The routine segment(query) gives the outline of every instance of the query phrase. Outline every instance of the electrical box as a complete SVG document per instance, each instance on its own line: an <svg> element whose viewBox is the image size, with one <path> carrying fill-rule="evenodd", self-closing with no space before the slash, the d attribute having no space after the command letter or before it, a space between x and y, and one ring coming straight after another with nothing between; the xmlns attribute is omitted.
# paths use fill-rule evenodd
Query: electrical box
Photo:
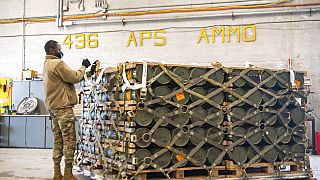
<svg viewBox="0 0 320 180"><path fill-rule="evenodd" d="M0 78L0 114L4 114L5 113L11 109L11 102L12 80L11 78Z"/></svg>

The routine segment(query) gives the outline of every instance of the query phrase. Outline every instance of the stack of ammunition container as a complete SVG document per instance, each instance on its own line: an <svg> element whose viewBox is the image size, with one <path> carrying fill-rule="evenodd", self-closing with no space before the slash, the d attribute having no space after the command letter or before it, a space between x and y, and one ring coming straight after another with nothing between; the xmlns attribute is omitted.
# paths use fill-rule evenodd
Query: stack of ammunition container
<svg viewBox="0 0 320 180"><path fill-rule="evenodd" d="M304 91L304 73L285 70L277 70L257 68L234 68L224 67L219 64L208 66L173 65L156 63L124 63L113 69L102 70L83 82L83 114L80 125L80 140L78 144L77 158L79 165L102 169L109 173L116 171L120 177L134 177L147 170L154 169L163 174L168 178L171 172L187 167L207 170L209 175L214 176L215 167L223 166L228 171L227 165L231 164L238 167L242 172L254 165L261 163L268 163L279 167L287 162L296 163L305 171L309 171L306 153L305 118L306 95Z"/></svg>

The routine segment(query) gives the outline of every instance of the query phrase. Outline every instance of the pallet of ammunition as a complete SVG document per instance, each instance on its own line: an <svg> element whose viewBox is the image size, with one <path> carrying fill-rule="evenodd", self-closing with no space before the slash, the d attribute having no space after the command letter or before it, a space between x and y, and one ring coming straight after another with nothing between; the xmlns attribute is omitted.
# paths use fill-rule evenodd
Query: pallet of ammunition
<svg viewBox="0 0 320 180"><path fill-rule="evenodd" d="M203 170L207 176L219 178L225 176L224 172L231 173L233 177L244 177L250 175L269 175L280 176L283 172L276 168L286 166L292 167L289 173L300 173L310 176L311 172L306 153L305 108L307 101L307 95L304 84L305 72L296 72L284 69L240 68L224 67L220 64L213 64L209 66L181 65L140 62L119 64L117 68L102 69L82 83L82 98L83 108L77 154L77 160L79 165L103 169L106 173L117 172L119 178L134 178L150 172L157 172L162 174L166 179L185 171Z"/></svg>

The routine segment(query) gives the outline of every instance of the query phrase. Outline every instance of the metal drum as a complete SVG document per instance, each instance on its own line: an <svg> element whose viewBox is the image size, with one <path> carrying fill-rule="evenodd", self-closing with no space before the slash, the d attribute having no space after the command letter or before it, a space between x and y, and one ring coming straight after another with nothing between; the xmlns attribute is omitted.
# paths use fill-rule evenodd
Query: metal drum
<svg viewBox="0 0 320 180"><path fill-rule="evenodd" d="M234 127L233 129L233 133L232 138L233 142L236 142L237 140L243 138L240 136L243 136L247 134L247 131L242 127ZM244 144L246 141L244 138L243 141L240 143L238 144L240 145Z"/></svg>
<svg viewBox="0 0 320 180"><path fill-rule="evenodd" d="M166 115L170 113L171 112L167 107L161 106L163 107L159 107L154 110L161 115L161 117ZM163 126L169 125L167 124L169 123L165 120L164 119L160 125ZM160 121L158 120L162 119L156 116L155 119L155 121Z"/></svg>
<svg viewBox="0 0 320 180"><path fill-rule="evenodd" d="M108 93L106 92L104 92L100 94L101 98L100 96L101 100L101 101L105 102L110 100L109 97Z"/></svg>
<svg viewBox="0 0 320 180"><path fill-rule="evenodd" d="M293 145L292 150L292 159L295 161L300 161L304 160L306 153L306 148L304 144L300 143L301 144L297 144Z"/></svg>
<svg viewBox="0 0 320 180"><path fill-rule="evenodd" d="M110 112L110 119L114 121L117 121L119 117L120 113L115 111L111 111L113 112Z"/></svg>
<svg viewBox="0 0 320 180"><path fill-rule="evenodd" d="M245 147L241 146L238 146L234 147L234 148L232 152L232 158L234 161L235 162L238 164L242 164L246 162L247 158L247 149Z"/></svg>
<svg viewBox="0 0 320 180"><path fill-rule="evenodd" d="M304 74L302 73L295 72L295 82L297 87L300 88L304 86Z"/></svg>
<svg viewBox="0 0 320 180"><path fill-rule="evenodd" d="M241 87L245 85L247 81L241 77L240 78L236 80L233 84L235 87ZM230 79L237 77L235 76L239 76L242 70L235 69L231 74L233 75L229 76L229 80L232 80Z"/></svg>
<svg viewBox="0 0 320 180"><path fill-rule="evenodd" d="M107 120L108 116L107 117L107 112L105 110L101 110L100 112L100 116L102 120Z"/></svg>
<svg viewBox="0 0 320 180"><path fill-rule="evenodd" d="M92 110L90 113L90 116L91 120L96 120L97 118L96 114L96 110Z"/></svg>
<svg viewBox="0 0 320 180"><path fill-rule="evenodd" d="M108 149L104 149L104 152L105 156L111 158L113 155L113 151L111 149L107 148Z"/></svg>
<svg viewBox="0 0 320 180"><path fill-rule="evenodd" d="M276 80L275 78L272 78L264 84L265 87L270 88L274 87L275 86L277 81ZM272 75L271 75L267 72L263 72L261 76L262 81L263 81L271 76L274 76Z"/></svg>
<svg viewBox="0 0 320 180"><path fill-rule="evenodd" d="M246 110L244 108L236 107L232 109L230 115L232 116L231 119L232 122L235 122L240 120L241 121L243 117L247 114Z"/></svg>
<svg viewBox="0 0 320 180"><path fill-rule="evenodd" d="M294 141L294 142L298 143L302 143L306 142L306 130L305 126L301 125L303 126L298 126L293 129L293 134L292 138Z"/></svg>
<svg viewBox="0 0 320 180"><path fill-rule="evenodd" d="M138 165L142 164L144 160L144 158L149 157L153 156L152 155L150 151L146 149L138 149L134 154L135 158L136 157Z"/></svg>
<svg viewBox="0 0 320 180"><path fill-rule="evenodd" d="M192 157L194 159L199 163L197 164L193 164L195 165L199 165L197 166L202 165L205 163L207 154L206 150L204 148L200 148Z"/></svg>
<svg viewBox="0 0 320 180"><path fill-rule="evenodd" d="M259 125L260 123L263 119L263 113L261 113L258 109L254 108L251 108L249 109L247 114L251 114L254 113L256 114L252 116L246 120L244 121L246 122L253 125Z"/></svg>
<svg viewBox="0 0 320 180"><path fill-rule="evenodd" d="M204 68L194 68L191 72L191 78L194 79L199 78L205 74L206 73L206 69ZM199 82L198 81L197 85L204 85L206 82L206 80L203 80Z"/></svg>
<svg viewBox="0 0 320 180"><path fill-rule="evenodd" d="M203 96L206 96L207 94L207 92L204 88L200 87L194 87L196 88L192 88L191 90ZM197 97L199 96L191 95L191 99L194 103L195 102L201 98Z"/></svg>
<svg viewBox="0 0 320 180"><path fill-rule="evenodd" d="M83 97L83 101L84 105L88 105L88 104L93 102L93 100L91 96L91 94L84 94Z"/></svg>
<svg viewBox="0 0 320 180"><path fill-rule="evenodd" d="M105 130L105 135L107 139L111 139L118 140L118 138L119 140L118 135L116 130Z"/></svg>
<svg viewBox="0 0 320 180"><path fill-rule="evenodd" d="M164 168L168 166L170 164L171 160L171 155L170 151L168 151L163 154L157 157L152 161L160 167L160 168ZM160 150L155 151L157 152Z"/></svg>
<svg viewBox="0 0 320 180"><path fill-rule="evenodd" d="M156 141L160 143L161 144L157 144L158 146L163 147L169 144L171 140L171 132L166 128L160 127L162 128L159 128L154 132L152 136Z"/></svg>
<svg viewBox="0 0 320 180"><path fill-rule="evenodd" d="M303 122L305 121L305 117L306 117L305 111L300 108L296 108L290 111L290 115L292 122L293 122L297 125L299 126Z"/></svg>
<svg viewBox="0 0 320 180"><path fill-rule="evenodd" d="M290 79L290 75L289 72L281 72L283 73L279 73L278 76L285 81L285 84L284 84L279 81L277 81L278 86L282 88L288 88L289 86Z"/></svg>
<svg viewBox="0 0 320 180"><path fill-rule="evenodd" d="M89 120L90 119L90 115L89 111L85 110L83 112L82 118L83 116L83 119Z"/></svg>
<svg viewBox="0 0 320 180"><path fill-rule="evenodd" d="M278 117L278 121L285 125L290 123L291 121L290 113L288 109L285 109L282 113L281 111L281 116L284 118L280 119L280 117Z"/></svg>
<svg viewBox="0 0 320 180"><path fill-rule="evenodd" d="M262 154L263 159L267 162L273 163L274 162L275 162L278 156L278 152L279 153L277 149L277 148L272 145L266 145L268 146L263 147L266 148L270 148L270 146L272 146L272 148L268 151L266 153Z"/></svg>
<svg viewBox="0 0 320 180"><path fill-rule="evenodd" d="M187 144L189 140L189 135L185 133L182 131L181 132L182 133L181 135L177 140L175 143L175 145L182 147L183 146L187 145ZM173 130L172 134L172 138L173 140L181 129L177 128Z"/></svg>
<svg viewBox="0 0 320 180"><path fill-rule="evenodd" d="M267 127L264 129L263 138L264 139L266 143L270 144L274 144L269 140L269 138L274 141L276 141L277 137L277 132L276 128L270 126L268 127Z"/></svg>
<svg viewBox="0 0 320 180"><path fill-rule="evenodd" d="M257 157L257 159L252 163L257 163L261 161L262 159L262 157L255 151L253 147L249 147L247 153L248 161L251 161L256 155ZM258 146L257 148L260 150L260 149Z"/></svg>
<svg viewBox="0 0 320 180"><path fill-rule="evenodd" d="M207 138L219 144L223 141L224 135L223 131L220 130L220 129L213 127L211 129L210 127L207 131Z"/></svg>
<svg viewBox="0 0 320 180"><path fill-rule="evenodd" d="M192 114L192 115L190 119L193 122L202 121L206 118L207 114L207 111L201 107L199 106L196 107L191 110Z"/></svg>
<svg viewBox="0 0 320 180"><path fill-rule="evenodd" d="M261 80L260 76L260 72L257 70L250 70L247 74L248 77L253 81L258 84L259 84ZM251 85L251 81L250 84L249 82L250 86L256 86L252 84Z"/></svg>
<svg viewBox="0 0 320 180"><path fill-rule="evenodd" d="M221 124L224 119L224 113L222 111L215 108L212 108L208 110L208 116L215 115L215 117L213 118L209 118L208 121L213 122L216 124Z"/></svg>
<svg viewBox="0 0 320 180"><path fill-rule="evenodd" d="M171 78L165 73L161 75L157 80L158 83L159 81L159 83L164 85L169 83L171 80ZM163 71L162 68L158 67L156 67L154 72L154 76L156 76Z"/></svg>
<svg viewBox="0 0 320 180"><path fill-rule="evenodd" d="M268 106L275 106L277 102L277 99L275 99L270 102L269 101L273 98L275 97L270 95L271 94L265 93L263 95L263 99L264 103L269 102ZM273 94L277 94L275 90L271 89L269 89L267 90L273 93Z"/></svg>
<svg viewBox="0 0 320 180"><path fill-rule="evenodd" d="M187 155L188 155L188 151L184 148L177 148L177 150L181 153L173 153L172 156L172 163L174 164L178 163L178 162L183 160L185 159L182 154ZM179 166L177 167L183 167L189 162L187 161L183 163Z"/></svg>
<svg viewBox="0 0 320 180"><path fill-rule="evenodd" d="M278 116L276 114L272 113L264 112L263 115L264 122L268 123L268 125L273 125L277 122Z"/></svg>
<svg viewBox="0 0 320 180"><path fill-rule="evenodd" d="M206 135L206 133L204 129L199 127L196 127L191 130L195 133L197 133L197 135L201 137L205 137ZM192 134L190 138L191 143L195 145L198 145L202 140L203 142L204 138L201 138L201 139L197 137L193 134Z"/></svg>
<svg viewBox="0 0 320 180"><path fill-rule="evenodd" d="M120 101L127 100L125 101L136 100L137 98L137 92L134 90L127 90L124 92L120 92L119 91L118 96L115 97L116 100Z"/></svg>
<svg viewBox="0 0 320 180"><path fill-rule="evenodd" d="M220 105L221 104L224 102L224 97L225 99L223 91L220 92L211 97L210 100L211 100L216 103ZM216 88L212 88L208 91L208 95L209 94L216 90Z"/></svg>
<svg viewBox="0 0 320 180"><path fill-rule="evenodd" d="M189 101L190 97L189 93L188 93L184 91L180 93L178 93L172 97L172 100L177 103L180 104L187 104ZM179 88L174 88L173 92L177 90Z"/></svg>
<svg viewBox="0 0 320 180"><path fill-rule="evenodd" d="M209 79L211 79L217 82L222 83L224 80L224 74L223 70L217 70L217 71L213 73L213 74L209 76Z"/></svg>
<svg viewBox="0 0 320 180"><path fill-rule="evenodd" d="M211 165L216 161L219 156L223 151L221 149L214 147L212 147L208 149L207 154L207 160L210 164ZM217 164L221 162L223 158L220 158L222 159L215 163Z"/></svg>
<svg viewBox="0 0 320 180"><path fill-rule="evenodd" d="M240 95L241 97L247 93L241 88L237 88L233 90L234 92L235 93ZM238 99L237 97L230 94L228 96L230 102L233 102L238 100ZM242 101L236 105L241 106L245 104L245 102Z"/></svg>
<svg viewBox="0 0 320 180"><path fill-rule="evenodd" d="M189 122L190 116L188 113L179 112L179 113L174 115L172 118L172 120L182 126L183 125L187 124Z"/></svg>
<svg viewBox="0 0 320 180"><path fill-rule="evenodd" d="M136 145L142 148L144 148L150 145L151 143L151 141L145 141L145 138L144 140L143 135L148 133L150 130L146 128L138 128L135 133L136 137L137 135L137 140Z"/></svg>
<svg viewBox="0 0 320 180"><path fill-rule="evenodd" d="M188 68L184 67L176 67L173 71L179 78L179 80L183 83L187 83L189 81L190 77L190 70L189 72Z"/></svg>
<svg viewBox="0 0 320 180"><path fill-rule="evenodd" d="M258 105L262 102L263 94L261 91L262 90L257 89L259 90L257 90L250 95L247 99L252 102L256 105Z"/></svg>
<svg viewBox="0 0 320 180"><path fill-rule="evenodd" d="M149 113L148 111L142 110L137 110L136 112L135 119L138 124L142 126L147 126L151 124L153 120L153 116L154 118L153 114Z"/></svg>
<svg viewBox="0 0 320 180"><path fill-rule="evenodd" d="M253 136L252 134L249 138L248 136L249 141L253 143L253 144L257 144L261 142L263 134L263 131L259 128L258 131L253 133ZM247 133L250 133L258 128L258 127L251 127L247 129Z"/></svg>
<svg viewBox="0 0 320 180"><path fill-rule="evenodd" d="M134 70L133 71L133 76L131 76L137 80L137 82L139 82L141 83L142 81L143 69L143 65L137 65L136 69ZM147 81L149 81L153 76L153 69L149 66L147 66ZM128 79L130 79L129 76Z"/></svg>
<svg viewBox="0 0 320 180"><path fill-rule="evenodd" d="M278 157L281 161L286 160L286 161L291 159L292 158L291 147L288 145L280 145L281 149L281 151L279 151L279 153Z"/></svg>
<svg viewBox="0 0 320 180"><path fill-rule="evenodd" d="M161 98L171 93L171 91L169 87L165 86L160 86L154 89L154 93L156 97ZM164 105L166 104L166 102L162 100L157 104Z"/></svg>
<svg viewBox="0 0 320 180"><path fill-rule="evenodd" d="M291 139L292 133L293 130L290 128L283 127L279 127L278 129L277 127L277 134L279 138L283 136L285 135L283 134L287 134L287 136L282 140L280 141L285 144L289 143Z"/></svg>

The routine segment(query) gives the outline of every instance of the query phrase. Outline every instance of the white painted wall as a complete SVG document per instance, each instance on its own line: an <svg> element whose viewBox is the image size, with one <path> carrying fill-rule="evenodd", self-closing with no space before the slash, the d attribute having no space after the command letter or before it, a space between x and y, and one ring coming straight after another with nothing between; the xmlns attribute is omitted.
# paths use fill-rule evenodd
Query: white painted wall
<svg viewBox="0 0 320 180"><path fill-rule="evenodd" d="M256 66L275 68L286 68L288 58L293 58L293 69L307 71L313 82L312 89L315 93L310 96L310 103L315 108L315 112L320 116L320 75L318 68L320 59L320 36L319 32L320 24L320 12L315 12L311 14L303 13L237 16L233 19L229 17L218 17L181 20L174 20L139 22L126 23L124 27L121 23L104 23L77 25L70 26L63 28L57 28L55 22L45 23L26 23L25 52L25 68L34 69L41 73L45 54L43 48L44 43L48 40L53 39L58 41L62 44L64 37L68 34L87 32L99 32L99 47L94 49L69 49L63 45L64 59L73 68L80 67L81 59L86 57L93 61L97 59L101 60L105 66L113 66L121 62L132 60L136 61L144 59L152 61L163 61L173 63L191 63L206 64L214 61L218 61L226 65L244 65L247 61ZM20 78L23 58L23 50L22 23L0 25L0 63L1 67L0 76L7 76ZM201 27L217 25L239 25L248 23L252 24L257 23L257 39L253 42L243 42L237 43L235 36L230 43L221 43L221 39L218 38L216 43L203 43L197 44L197 40ZM24 8L26 17L55 16L57 9L57 2L53 0L48 1L38 0L25 0L25 9L23 6L23 0L12 0L8 1L0 1L0 19L22 18ZM148 30L167 28L166 32L167 45L154 48L152 40L146 40L143 47L126 46L130 31ZM191 0L182 1L178 0L141 0L137 1L127 0L108 0L110 12L118 12L120 8L133 8L150 6L188 5L196 2ZM70 3L65 15L93 13L101 9L94 7L94 0L85 0L85 11L78 10L77 3ZM212 15L220 13L243 12L251 12L248 10L236 10L220 12L201 12L185 14L174 14L147 16L142 18L167 17L176 17L190 15ZM220 3L225 1L199 0L195 3ZM296 0L292 3L305 3L318 2L317 0ZM306 22L278 23L270 23L285 21L299 21L303 20ZM263 1L246 1L241 4L261 2ZM295 10L300 8L283 9L277 10ZM139 32L136 32L136 38L139 39ZM271 22L264 24L258 24L262 22ZM191 29L182 27L196 27ZM118 18L107 18L111 20ZM195 5L191 7L199 7Z"/></svg>

